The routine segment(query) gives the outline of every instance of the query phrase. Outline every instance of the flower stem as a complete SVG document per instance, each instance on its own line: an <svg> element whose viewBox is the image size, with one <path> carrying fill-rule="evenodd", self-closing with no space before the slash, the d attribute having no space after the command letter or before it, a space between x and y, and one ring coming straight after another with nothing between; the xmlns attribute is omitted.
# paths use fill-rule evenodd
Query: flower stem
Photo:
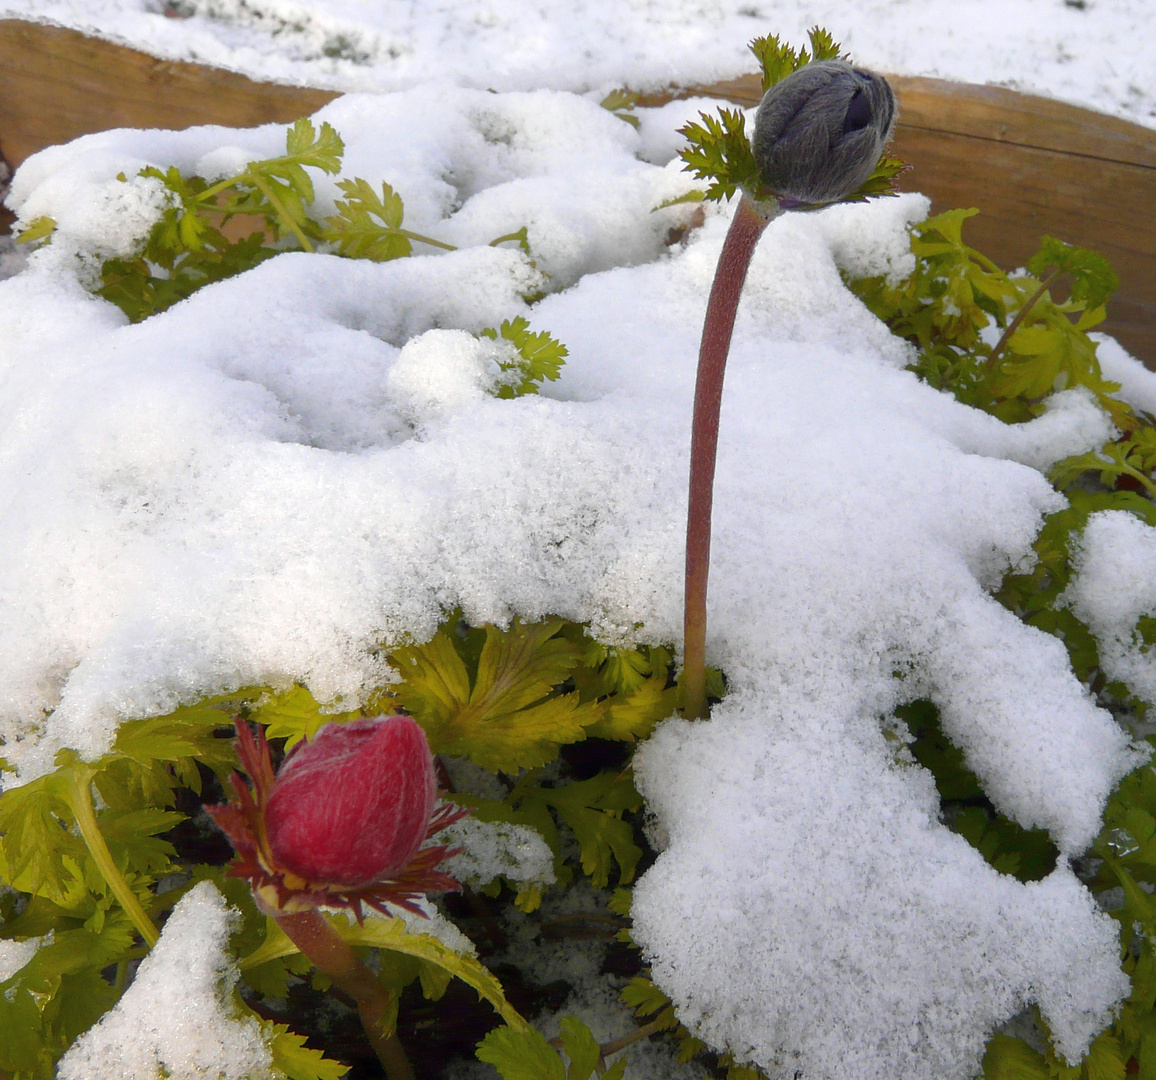
<svg viewBox="0 0 1156 1080"><path fill-rule="evenodd" d="M1009 340L1022 323L1035 304L1041 299L1048 289L1060 275L1058 269L1045 279L1034 293L1022 306L1012 321L1005 330L985 362L989 371L994 371L997 362L1007 346Z"/></svg>
<svg viewBox="0 0 1156 1080"><path fill-rule="evenodd" d="M705 682L706 601L710 551L713 489L724 373L737 309L753 251L764 229L778 212L767 213L745 194L740 199L721 252L706 311L700 349L693 415L685 573L683 715L689 718L703 718L707 715Z"/></svg>
<svg viewBox="0 0 1156 1080"><path fill-rule="evenodd" d="M317 968L356 1001L365 1032L385 1071L387 1080L415 1080L415 1074L396 1033L390 1034L392 1005L391 995L357 957L348 943L342 939L316 909L302 912L275 916L277 923L286 935Z"/></svg>
<svg viewBox="0 0 1156 1080"><path fill-rule="evenodd" d="M159 940L159 933L141 905L137 897L116 865L97 823L91 791L92 771L75 765L71 771L68 793L68 800L82 837L97 866L112 892L150 949Z"/></svg>

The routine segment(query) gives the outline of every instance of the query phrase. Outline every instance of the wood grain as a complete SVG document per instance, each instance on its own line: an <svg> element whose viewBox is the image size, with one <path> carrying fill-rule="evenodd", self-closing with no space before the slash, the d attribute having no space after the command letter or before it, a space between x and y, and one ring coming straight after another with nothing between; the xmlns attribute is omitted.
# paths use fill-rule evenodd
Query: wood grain
<svg viewBox="0 0 1156 1080"><path fill-rule="evenodd" d="M1003 89L921 78L891 77L901 104L894 151L913 165L900 186L928 194L934 211L973 205L982 212L967 225L968 240L1005 267L1022 266L1045 233L1101 251L1111 259L1122 281L1103 328L1156 370L1156 131L1063 103ZM142 52L65 29L9 19L0 21L0 151L13 167L42 147L117 126L180 128L208 123L242 127L291 120L311 113L338 95L329 91L258 82L237 74L194 64L159 60ZM707 95L751 106L761 97L758 77L752 76L706 87L688 87L642 98L640 104L657 105L677 97Z"/></svg>
<svg viewBox="0 0 1156 1080"><path fill-rule="evenodd" d="M232 72L190 63L162 60L130 48L67 29L4 18L0 22L0 151L13 168L39 149L86 134L123 126L180 129L207 123L246 128L270 122L288 122L316 111L339 95L331 91L260 82Z"/></svg>

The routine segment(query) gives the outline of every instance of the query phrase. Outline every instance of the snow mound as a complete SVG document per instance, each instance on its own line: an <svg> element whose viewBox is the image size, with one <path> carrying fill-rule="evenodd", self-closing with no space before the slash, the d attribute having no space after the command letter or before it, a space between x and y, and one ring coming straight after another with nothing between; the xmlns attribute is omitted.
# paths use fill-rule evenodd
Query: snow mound
<svg viewBox="0 0 1156 1080"><path fill-rule="evenodd" d="M1156 618L1156 530L1128 512L1106 511L1091 514L1073 556L1074 576L1063 597L1078 618L1088 626L1097 640L1101 667L1108 678L1123 682L1140 698L1156 706L1156 652L1136 631L1140 618Z"/></svg>
<svg viewBox="0 0 1156 1080"><path fill-rule="evenodd" d="M397 95L346 97L321 112L347 140L346 174L393 185L407 202L407 226L463 248L381 264L286 253L138 325L79 287L74 253L105 240L76 228L0 286L0 487L7 513L0 539L0 738L21 783L47 771L61 746L93 759L108 750L120 721L247 685L304 683L320 701L350 707L390 678L382 647L431 637L445 612L459 606L473 624L558 616L589 623L602 640L679 644L689 424L701 316L729 214L715 211L680 244L665 240L690 209L650 210L670 194L678 170L642 158L661 144L583 98L423 89ZM990 597L1007 570L1027 568L1043 517L1065 505L1039 470L1100 445L1111 427L1088 394L1061 395L1042 418L1011 428L928 387L904 369L911 353L844 287L840 266L901 273L906 224L927 212L920 196L776 220L758 247L738 317L724 400L715 499L708 654L729 676L731 695L709 723L668 722L638 756L638 778L668 848L637 885L635 923L658 980L709 1042L785 1074L858 1080L897 1075L974 1076L985 1036L1034 1000L1045 1010L1063 1052L1076 1057L1125 991L1110 927L1065 866L1031 887L1002 878L940 823L928 775L890 756L882 730L897 705L927 696L997 807L1021 825L1047 828L1064 856L1078 854L1096 834L1108 792L1141 757L1073 675L1061 643L1024 625ZM142 164L225 167L280 151L281 131L107 132L30 159L13 180L14 206L43 213ZM570 349L561 379L536 396L501 401L485 389L493 371L471 335L520 314ZM526 226L533 257L489 241Z"/></svg>
<svg viewBox="0 0 1156 1080"><path fill-rule="evenodd" d="M58 1064L58 1080L103 1080L114 1075L123 1080L258 1080L272 1077L272 1055L255 1018L237 1016L230 996L239 974L227 952L228 936L237 917L211 882L201 882L176 904L155 947L141 962L133 982L116 1006L75 1042Z"/></svg>

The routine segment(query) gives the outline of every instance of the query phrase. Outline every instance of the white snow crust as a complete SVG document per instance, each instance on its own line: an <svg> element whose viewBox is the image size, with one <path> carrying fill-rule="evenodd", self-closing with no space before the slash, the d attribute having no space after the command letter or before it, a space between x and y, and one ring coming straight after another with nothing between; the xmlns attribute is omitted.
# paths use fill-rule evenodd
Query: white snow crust
<svg viewBox="0 0 1156 1080"><path fill-rule="evenodd" d="M201 882L175 905L157 944L141 962L134 979L116 1006L75 1042L58 1064L58 1080L193 1080L260 1080L273 1077L271 1051L255 1018L237 1016L230 995L239 975L227 949L229 933L237 916L211 882Z"/></svg>
<svg viewBox="0 0 1156 1080"><path fill-rule="evenodd" d="M501 876L513 883L550 885L556 880L551 850L539 833L529 826L500 822L484 822L468 816L438 833L437 843L465 849L443 862L442 869L471 887L487 885Z"/></svg>
<svg viewBox="0 0 1156 1080"><path fill-rule="evenodd" d="M589 622L602 640L679 643L690 410L702 312L730 211L712 211L682 245L663 242L693 208L651 209L688 186L649 117L641 134L582 96L427 88L392 95L347 97L322 110L348 144L345 174L394 185L406 201L408 227L464 247L381 264L286 253L136 326L80 286L84 251L128 242L115 221L108 237L71 227L0 287L0 486L7 514L0 540L0 731L19 783L45 772L63 745L94 759L109 747L119 721L245 685L305 683L321 702L351 705L387 678L381 644L429 637L454 606L475 623L552 615ZM775 221L757 249L737 322L724 400L715 502L708 655L730 678L730 696L709 723L667 722L638 756L637 777L668 846L637 886L634 932L683 1015L710 1043L785 1076L971 1078L989 1031L1038 1001L1064 1053L1076 1058L1125 992L1112 926L1062 860L1047 880L1026 886L999 875L939 821L931 778L891 753L882 726L898 703L929 696L999 810L1024 825L1047 828L1064 855L1080 853L1096 833L1107 793L1142 757L1073 676L1061 643L1024 625L989 596L1009 567L1028 567L1042 516L1065 505L1038 470L1099 445L1112 428L1088 394L1062 394L1042 418L1013 428L933 390L903 369L911 356L842 284L840 265L901 274L906 224L927 214L925 198L912 196ZM21 214L58 213L146 163L192 167L281 153L283 129L110 132L35 156L15 175L11 203ZM492 370L470 336L520 314L570 348L562 378L537 396L501 401L485 391ZM534 257L487 243L526 224ZM322 207L336 188L318 180Z"/></svg>
<svg viewBox="0 0 1156 1080"><path fill-rule="evenodd" d="M994 84L1054 97L1156 127L1151 38L1155 14L1149 0L1017 0L1013 5L1000 0L876 0L851 6L838 0L664 0L660 5L646 0L433 0L419 4L367 3L362 0L0 0L0 14L59 23L130 44L160 57L208 63L263 78L351 91L398 90L438 77L476 88L504 91L546 88L603 93L620 85L643 91L710 83L755 71L746 43L757 36L776 32L798 46L813 25L826 26L859 63L890 73Z"/></svg>
<svg viewBox="0 0 1156 1080"><path fill-rule="evenodd" d="M1109 678L1124 682L1134 694L1151 704L1156 704L1156 651L1145 644L1135 629L1139 618L1156 616L1156 530L1125 511L1104 511L1090 516L1072 559L1076 573L1063 596L1074 612L1090 629L1097 641L1101 667Z"/></svg>

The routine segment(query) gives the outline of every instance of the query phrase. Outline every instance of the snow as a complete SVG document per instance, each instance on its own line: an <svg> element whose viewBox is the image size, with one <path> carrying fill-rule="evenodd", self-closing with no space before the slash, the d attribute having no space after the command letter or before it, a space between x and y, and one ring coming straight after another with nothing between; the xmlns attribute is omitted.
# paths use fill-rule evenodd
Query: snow
<svg viewBox="0 0 1156 1080"><path fill-rule="evenodd" d="M431 636L444 612L459 606L473 623L555 615L588 622L603 641L679 642L690 405L702 312L730 210L713 208L680 244L666 239L694 208L651 209L690 186L671 157L685 104L646 114L638 132L585 97L555 90L497 93L440 82L384 95L348 95L320 112L347 141L345 175L393 184L406 202L406 227L462 247L382 264L286 253L136 326L81 287L100 256L138 244L160 204L148 185L115 181L147 164L221 174L282 150L284 129L104 132L32 157L14 177L9 204L21 217L56 216L60 234L0 287L0 485L6 512L0 547L0 737L19 784L47 771L62 746L93 760L109 748L119 722L245 685L305 683L320 701L349 707L390 677L381 646ZM941 823L930 776L894 754L882 731L898 704L929 696L998 809L1023 825L1048 829L1064 856L1079 854L1097 832L1107 793L1142 757L1072 675L1062 644L1018 621L989 595L1009 568L1027 569L1043 516L1065 505L1041 473L1061 457L1097 448L1113 429L1087 393L1058 394L1043 417L1013 428L933 390L903 369L911 356L844 286L839 270L902 274L907 224L927 214L927 200L911 196L774 221L758 247L738 317L724 400L715 506L708 654L728 674L730 694L708 723L666 722L640 751L635 772L666 848L636 887L635 934L685 1021L713 1045L780 1075L863 1080L899 1075L970 1078L989 1032L1036 1001L1065 1055L1076 1060L1126 991L1112 926L1062 860L1046 880L1025 886L998 874ZM179 904L121 1005L69 1053L62 1078L110 1073L151 1076L170 1049L150 1025L183 1007L236 1046L255 1076L267 1066L256 1033L224 1012L226 912L205 885ZM523 44L502 66L490 63L507 15L477 27L476 51L444 50L502 87L610 82L615 63L642 82L673 77L658 59L665 39L684 71L723 74L739 63L696 21L650 40L624 15L643 53L616 51L617 30L600 60L534 38L546 24L523 11ZM519 314L569 347L561 378L538 397L495 398L495 353L474 335ZM158 49L175 40L255 62L265 31L88 4L109 33L156 21ZM1093 588L1100 566L1150 558L1148 537L1092 529L1072 598L1113 634L1123 614ZM1137 402L1156 395L1156 378L1113 345L1113 374ZM904 56L902 38L886 53L866 7L852 43L864 61ZM760 28L718 8L729 49ZM402 82L434 67L422 49L398 53ZM533 256L488 241L526 225ZM1049 4L1048 35L1089 17ZM337 188L317 180L319 212L331 210ZM315 8L320 26L342 26L333 9ZM418 39L441 26L431 8Z"/></svg>
<svg viewBox="0 0 1156 1080"><path fill-rule="evenodd" d="M464 849L441 864L443 870L472 888L487 885L501 876L512 883L546 885L554 883L555 877L552 852L540 834L531 827L501 822L483 822L469 816L449 826L437 835L437 842L453 848L460 847Z"/></svg>
<svg viewBox="0 0 1156 1080"><path fill-rule="evenodd" d="M175 905L157 944L141 962L134 979L116 1006L75 1042L60 1061L57 1073L59 1080L100 1080L113 1075L125 1080L255 1080L272 1077L272 1054L255 1017L239 1017L231 996L239 974L227 950L229 933L238 917L212 883L202 881Z"/></svg>
<svg viewBox="0 0 1156 1080"><path fill-rule="evenodd" d="M5 982L22 969L33 957L41 946L51 944L51 934L41 938L32 938L21 941L0 939L0 983Z"/></svg>
<svg viewBox="0 0 1156 1080"><path fill-rule="evenodd" d="M1135 628L1140 617L1156 618L1156 529L1123 511L1104 511L1091 515L1081 536L1073 560L1075 574L1063 597L1077 617L1089 627L1097 641L1101 667L1108 678L1124 682L1132 692L1148 703L1156 705L1156 652L1142 641Z"/></svg>
<svg viewBox="0 0 1156 1080"><path fill-rule="evenodd" d="M579 92L625 86L638 90L706 84L748 73L753 65L744 45L754 37L774 32L798 43L815 23L829 28L859 62L885 72L1000 85L1061 99L1156 127L1156 97L1151 80L1153 10L1148 0L1018 0L1013 5L999 0L876 0L851 6L836 0L665 0L660 6L645 0L576 0L544 4L529 0L437 0L421 4L378 4L357 0L0 0L0 14L55 22L128 43L162 58L196 60L263 78L349 91L398 90L439 77L461 85L501 91L549 88Z"/></svg>

